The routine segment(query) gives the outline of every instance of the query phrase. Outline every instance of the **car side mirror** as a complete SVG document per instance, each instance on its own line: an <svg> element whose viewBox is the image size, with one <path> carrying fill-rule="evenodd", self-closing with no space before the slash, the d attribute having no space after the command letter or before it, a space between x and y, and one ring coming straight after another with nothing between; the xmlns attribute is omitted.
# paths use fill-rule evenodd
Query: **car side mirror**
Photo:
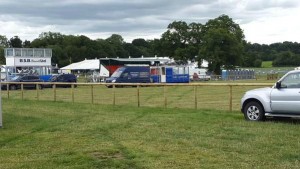
<svg viewBox="0 0 300 169"><path fill-rule="evenodd" d="M278 89L282 88L281 87L281 82L279 80L277 83L276 81L276 86L274 86Z"/></svg>

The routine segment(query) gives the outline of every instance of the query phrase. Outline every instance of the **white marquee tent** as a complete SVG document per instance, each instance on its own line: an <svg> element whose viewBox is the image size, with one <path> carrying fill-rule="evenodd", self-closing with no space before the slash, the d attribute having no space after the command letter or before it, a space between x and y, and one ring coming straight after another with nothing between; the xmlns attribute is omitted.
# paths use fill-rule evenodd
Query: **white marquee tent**
<svg viewBox="0 0 300 169"><path fill-rule="evenodd" d="M74 70L72 71L79 70L99 70L100 68L100 76L105 77L109 77L109 71L102 65L100 65L100 63L99 59L95 59L87 60L87 59L80 62L73 63L67 66L60 68L62 70Z"/></svg>

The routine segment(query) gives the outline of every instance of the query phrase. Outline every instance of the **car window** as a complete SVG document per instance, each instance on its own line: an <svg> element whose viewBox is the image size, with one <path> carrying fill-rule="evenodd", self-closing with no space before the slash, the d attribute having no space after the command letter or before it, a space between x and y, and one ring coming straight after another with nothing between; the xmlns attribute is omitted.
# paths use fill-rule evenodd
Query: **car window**
<svg viewBox="0 0 300 169"><path fill-rule="evenodd" d="M11 80L15 80L20 79L22 78L19 76L14 76L16 77L12 77Z"/></svg>
<svg viewBox="0 0 300 169"><path fill-rule="evenodd" d="M287 88L300 88L300 73L293 73L288 75L282 80L281 85L282 87Z"/></svg>
<svg viewBox="0 0 300 169"><path fill-rule="evenodd" d="M31 76L30 80L38 80L40 78L36 76Z"/></svg>
<svg viewBox="0 0 300 169"><path fill-rule="evenodd" d="M20 79L23 80L28 80L28 76L24 76Z"/></svg>
<svg viewBox="0 0 300 169"><path fill-rule="evenodd" d="M27 77L29 81L30 80L36 79L32 76L29 76Z"/></svg>
<svg viewBox="0 0 300 169"><path fill-rule="evenodd" d="M128 73L126 72L127 73L123 73L122 76L124 78L128 78Z"/></svg>
<svg viewBox="0 0 300 169"><path fill-rule="evenodd" d="M64 77L63 76L59 76L58 78L57 76L58 81L60 81L64 79Z"/></svg>
<svg viewBox="0 0 300 169"><path fill-rule="evenodd" d="M55 76L52 76L51 81L55 81L57 78L56 74Z"/></svg>

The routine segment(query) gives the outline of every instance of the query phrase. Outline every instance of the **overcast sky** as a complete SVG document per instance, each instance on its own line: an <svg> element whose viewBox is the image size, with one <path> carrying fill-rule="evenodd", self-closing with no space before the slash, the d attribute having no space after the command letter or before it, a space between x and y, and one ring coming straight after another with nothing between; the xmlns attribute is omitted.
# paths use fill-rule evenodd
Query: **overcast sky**
<svg viewBox="0 0 300 169"><path fill-rule="evenodd" d="M160 38L161 34L166 31L167 25L172 22L181 20L188 23L195 22L205 24L208 19L213 19L223 14L225 14L232 18L244 31L246 40L255 43L263 43L267 44L286 41L300 42L300 23L298 17L300 17L300 0L0 0L0 35L4 35L8 38L18 36L24 41L25 39L30 40L37 38L40 33L49 31L75 35L85 35L93 39L99 38L104 39L108 37L112 34L120 34L128 43L134 39L139 38L151 39Z"/></svg>

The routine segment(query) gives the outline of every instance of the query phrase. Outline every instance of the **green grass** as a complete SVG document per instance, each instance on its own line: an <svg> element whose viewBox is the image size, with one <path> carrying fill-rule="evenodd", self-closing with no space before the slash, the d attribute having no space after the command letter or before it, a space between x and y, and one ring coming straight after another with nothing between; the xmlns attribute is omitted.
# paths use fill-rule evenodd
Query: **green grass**
<svg viewBox="0 0 300 169"><path fill-rule="evenodd" d="M57 102L3 99L3 120L4 128L0 129L0 169L29 168L112 168L168 168L263 168L300 168L300 162L299 121L295 120L285 120L269 121L261 123L244 121L242 114L238 112L232 112L212 110L201 110L172 108L168 109L147 107L139 108L128 106L92 105L93 104Z"/></svg>
<svg viewBox="0 0 300 169"><path fill-rule="evenodd" d="M272 62L273 61L263 61L262 64L262 66L260 67L265 68L272 68L273 67Z"/></svg>

